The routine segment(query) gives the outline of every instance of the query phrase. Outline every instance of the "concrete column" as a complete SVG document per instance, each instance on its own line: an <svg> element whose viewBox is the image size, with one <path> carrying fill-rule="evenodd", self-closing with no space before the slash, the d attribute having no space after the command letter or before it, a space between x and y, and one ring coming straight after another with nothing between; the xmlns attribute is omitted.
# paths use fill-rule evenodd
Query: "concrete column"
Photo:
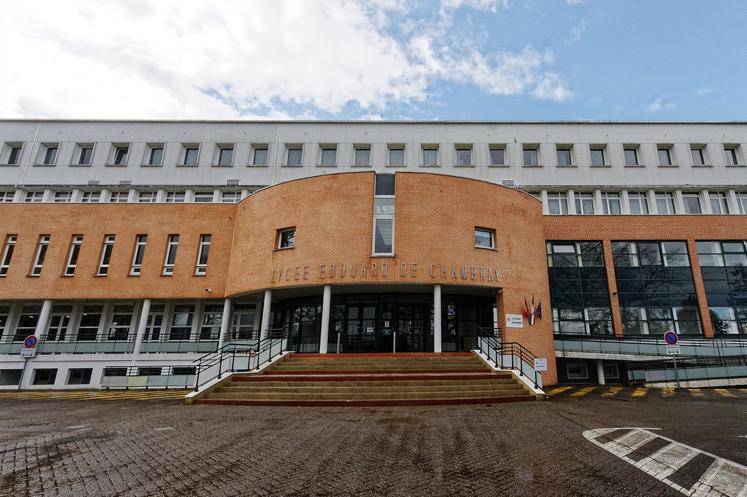
<svg viewBox="0 0 747 497"><path fill-rule="evenodd" d="M593 195L594 214L599 215L603 215L604 213L603 203L602 198L602 194L601 190L594 190Z"/></svg>
<svg viewBox="0 0 747 497"><path fill-rule="evenodd" d="M735 190L731 189L726 192L727 199L727 203L729 210L729 214L742 214L740 207Z"/></svg>
<svg viewBox="0 0 747 497"><path fill-rule="evenodd" d="M259 299L255 304L255 311L252 337L259 337L260 326L260 322L262 314L262 303Z"/></svg>
<svg viewBox="0 0 747 497"><path fill-rule="evenodd" d="M137 203L138 201L138 191L135 189L131 188L128 192L128 202L131 203Z"/></svg>
<svg viewBox="0 0 747 497"><path fill-rule="evenodd" d="M651 189L647 191L647 197L649 214L658 214L658 210L656 200L656 194L655 190Z"/></svg>
<svg viewBox="0 0 747 497"><path fill-rule="evenodd" d="M540 198L542 205L543 212L544 216L549 214L548 201L548 194L547 190L541 190L540 194Z"/></svg>
<svg viewBox="0 0 747 497"><path fill-rule="evenodd" d="M264 295L264 301L262 309L262 315L260 333L260 339L264 339L268 336L269 328L270 313L272 298L272 289L266 289Z"/></svg>
<svg viewBox="0 0 747 497"><path fill-rule="evenodd" d="M328 347L329 331L331 302L331 285L325 285L323 289L323 299L322 306L321 325L320 342L319 353L326 354Z"/></svg>
<svg viewBox="0 0 747 497"><path fill-rule="evenodd" d="M434 287L433 314L434 318L433 320L434 328L433 338L434 342L434 353L442 353L442 339L441 300L441 285L436 284Z"/></svg>
<svg viewBox="0 0 747 497"><path fill-rule="evenodd" d="M621 209L621 213L626 215L631 213L630 208L629 198L628 194L628 190L622 190L620 193Z"/></svg>
<svg viewBox="0 0 747 497"><path fill-rule="evenodd" d="M42 308L40 312L39 318L34 333L40 341L45 337L52 308L53 301L48 299L43 302Z"/></svg>
<svg viewBox="0 0 747 497"><path fill-rule="evenodd" d="M706 189L699 191L699 200L701 204L701 212L704 214L713 214L712 207L711 207L709 191Z"/></svg>
<svg viewBox="0 0 747 497"><path fill-rule="evenodd" d="M225 298L224 302L223 313L221 323L219 339L218 344L219 349L223 347L226 339L226 337L229 331L232 319L232 302L230 298Z"/></svg>
<svg viewBox="0 0 747 497"><path fill-rule="evenodd" d="M603 360L597 358L596 363L597 368L598 384L600 385L604 385L606 384L605 379L603 365Z"/></svg>
<svg viewBox="0 0 747 497"><path fill-rule="evenodd" d="M568 208L568 214L572 215L576 214L575 203L575 192L572 190L568 190L567 194Z"/></svg>
<svg viewBox="0 0 747 497"><path fill-rule="evenodd" d="M133 352L134 355L140 354L147 327L148 320L151 306L151 299L144 299L142 303L140 313Z"/></svg>
<svg viewBox="0 0 747 497"><path fill-rule="evenodd" d="M684 214L685 212L684 203L681 189L674 190L674 196L675 214Z"/></svg>
<svg viewBox="0 0 747 497"><path fill-rule="evenodd" d="M54 194L52 190L50 189L45 189L43 195L43 202L53 202L54 200Z"/></svg>

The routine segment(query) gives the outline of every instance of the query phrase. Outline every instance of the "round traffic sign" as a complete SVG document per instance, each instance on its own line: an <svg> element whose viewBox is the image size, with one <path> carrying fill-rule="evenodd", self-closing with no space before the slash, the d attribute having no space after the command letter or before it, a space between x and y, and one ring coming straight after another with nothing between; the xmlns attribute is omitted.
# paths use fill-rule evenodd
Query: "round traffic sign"
<svg viewBox="0 0 747 497"><path fill-rule="evenodd" d="M38 342L38 338L34 335L30 335L25 338L23 343L24 347L28 349L35 348Z"/></svg>
<svg viewBox="0 0 747 497"><path fill-rule="evenodd" d="M678 338L677 334L673 331L666 331L664 334L664 339L667 345L676 345L678 342Z"/></svg>

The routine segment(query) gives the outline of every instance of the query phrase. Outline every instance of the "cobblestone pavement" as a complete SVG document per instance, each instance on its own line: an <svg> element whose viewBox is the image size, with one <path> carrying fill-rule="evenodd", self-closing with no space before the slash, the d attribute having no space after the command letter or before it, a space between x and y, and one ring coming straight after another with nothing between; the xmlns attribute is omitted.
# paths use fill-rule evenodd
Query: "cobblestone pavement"
<svg viewBox="0 0 747 497"><path fill-rule="evenodd" d="M0 400L0 496L297 496L636 496L681 496L682 494L585 439L581 434L588 429L623 427L662 428L657 433L743 465L747 463L747 397L672 395L650 395L640 398L625 396L558 396L549 401L483 406L376 408L287 408L187 405L175 400L88 402L60 399Z"/></svg>

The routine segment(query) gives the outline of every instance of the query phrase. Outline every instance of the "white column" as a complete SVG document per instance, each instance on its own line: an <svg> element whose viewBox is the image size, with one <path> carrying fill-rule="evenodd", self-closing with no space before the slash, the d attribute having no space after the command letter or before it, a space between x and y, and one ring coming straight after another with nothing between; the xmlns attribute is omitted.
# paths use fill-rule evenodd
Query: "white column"
<svg viewBox="0 0 747 497"><path fill-rule="evenodd" d="M135 189L130 188L128 192L128 202L131 203L137 203L138 201L138 191Z"/></svg>
<svg viewBox="0 0 747 497"><path fill-rule="evenodd" d="M651 189L647 191L647 197L649 214L658 214L658 210L656 200L656 194L655 190Z"/></svg>
<svg viewBox="0 0 747 497"><path fill-rule="evenodd" d="M606 384L605 380L603 364L603 360L597 358L596 363L597 368L598 384L600 385L604 385Z"/></svg>
<svg viewBox="0 0 747 497"><path fill-rule="evenodd" d="M683 202L682 190L678 189L674 191L675 214L685 214L684 201Z"/></svg>
<svg viewBox="0 0 747 497"><path fill-rule="evenodd" d="M225 338L229 331L232 319L232 302L230 298L226 298L224 301L223 313L221 321L221 325L218 346L219 349L222 348L225 342Z"/></svg>
<svg viewBox="0 0 747 497"><path fill-rule="evenodd" d="M144 299L142 303L138 323L137 331L133 352L134 356L140 353L147 328L147 326L151 305L151 299Z"/></svg>
<svg viewBox="0 0 747 497"><path fill-rule="evenodd" d="M699 192L699 200L701 204L701 212L704 214L713 214L712 208L710 202L710 196L708 190L704 189Z"/></svg>
<svg viewBox="0 0 747 497"><path fill-rule="evenodd" d="M34 333L40 341L43 339L46 334L50 315L53 303L52 300L47 299L43 303Z"/></svg>
<svg viewBox="0 0 747 497"><path fill-rule="evenodd" d="M568 190L567 194L568 204L568 212L571 216L572 215L576 214L575 203L575 194L574 190Z"/></svg>
<svg viewBox="0 0 747 497"><path fill-rule="evenodd" d="M54 200L54 194L52 190L50 189L45 189L43 195L43 202L53 202Z"/></svg>
<svg viewBox="0 0 747 497"><path fill-rule="evenodd" d="M269 328L270 313L272 298L272 289L266 289L264 295L264 300L262 310L262 316L260 332L260 339L266 338L268 334Z"/></svg>
<svg viewBox="0 0 747 497"><path fill-rule="evenodd" d="M630 214L630 205L629 201L628 190L622 190L620 193L621 209L621 213L624 214Z"/></svg>
<svg viewBox="0 0 747 497"><path fill-rule="evenodd" d="M331 285L325 285L323 291L322 313L321 318L321 323L320 344L319 353L326 354L328 349L329 329L330 320L331 298Z"/></svg>
<svg viewBox="0 0 747 497"><path fill-rule="evenodd" d="M548 194L547 190L541 190L540 195L540 199L542 204L543 214L545 215L549 215L548 196Z"/></svg>
<svg viewBox="0 0 747 497"><path fill-rule="evenodd" d="M255 311L252 336L259 337L260 326L260 322L262 314L262 302L258 299L255 305Z"/></svg>
<svg viewBox="0 0 747 497"><path fill-rule="evenodd" d="M434 285L433 314L434 331L433 335L434 345L434 353L442 353L442 332L441 309L441 285Z"/></svg>
<svg viewBox="0 0 747 497"><path fill-rule="evenodd" d="M598 215L604 214L603 202L602 201L602 194L601 190L594 190L593 195L594 213Z"/></svg>
<svg viewBox="0 0 747 497"><path fill-rule="evenodd" d="M729 214L741 214L741 212L739 204L735 190L731 189L726 192L727 198L727 203L729 210Z"/></svg>

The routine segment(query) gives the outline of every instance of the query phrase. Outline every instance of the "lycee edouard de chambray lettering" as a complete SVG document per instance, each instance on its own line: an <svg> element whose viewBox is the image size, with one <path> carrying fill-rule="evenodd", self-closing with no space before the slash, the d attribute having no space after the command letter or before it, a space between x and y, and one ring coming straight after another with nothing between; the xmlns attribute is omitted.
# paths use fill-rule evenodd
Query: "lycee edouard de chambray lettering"
<svg viewBox="0 0 747 497"><path fill-rule="evenodd" d="M332 280L377 279L391 281L415 278L424 274L434 280L451 281L463 280L468 281L498 282L501 270L491 267L457 264L443 264L437 263L423 264L400 262L364 262L350 264L340 263L320 264L300 266L293 266L273 268L271 282L276 283L314 279L321 280Z"/></svg>

